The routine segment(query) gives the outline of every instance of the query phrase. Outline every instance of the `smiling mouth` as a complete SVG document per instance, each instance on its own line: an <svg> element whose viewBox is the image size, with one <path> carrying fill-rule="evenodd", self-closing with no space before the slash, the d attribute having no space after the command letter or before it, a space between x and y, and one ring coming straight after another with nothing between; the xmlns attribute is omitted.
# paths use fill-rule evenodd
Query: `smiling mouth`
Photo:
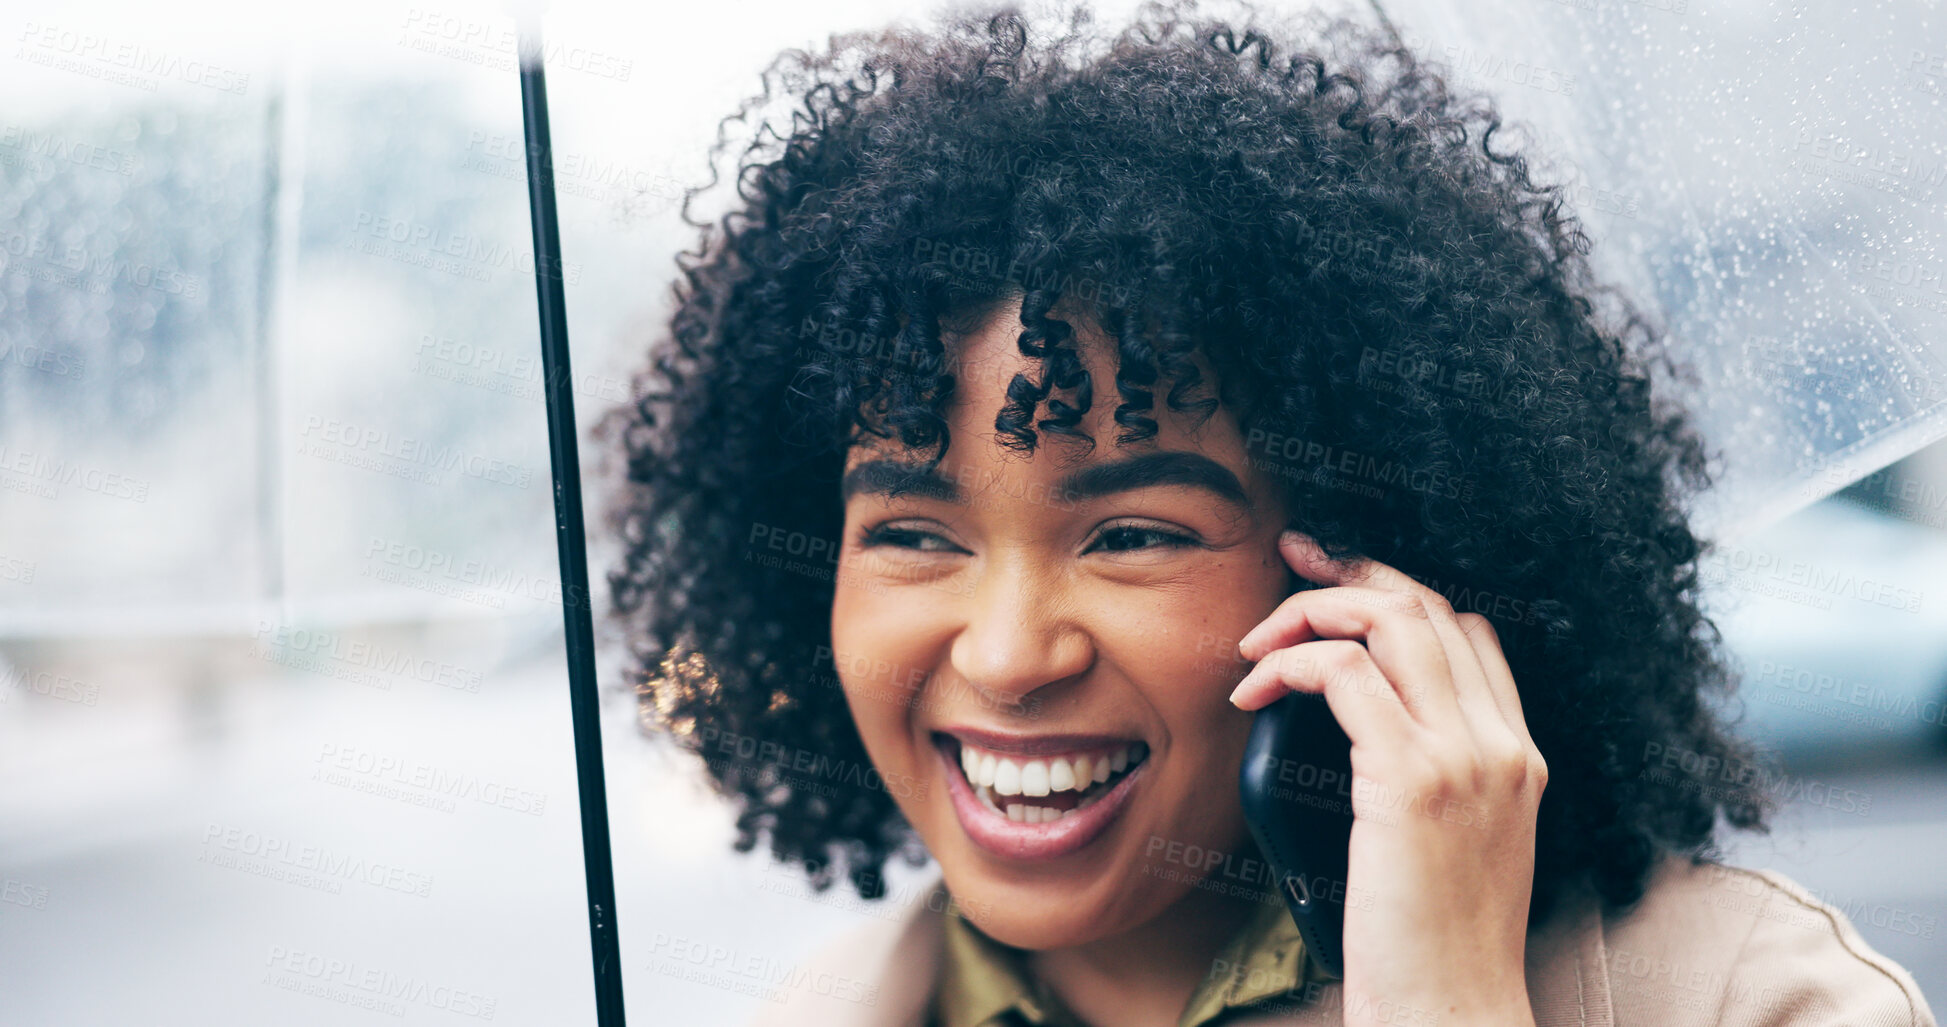
<svg viewBox="0 0 1947 1027"><path fill-rule="evenodd" d="M935 741L951 766L957 766L973 794L986 809L1015 823L1042 824L1070 818L1103 798L1149 757L1149 746L1140 740L1034 757L995 752L948 734L935 734Z"/></svg>

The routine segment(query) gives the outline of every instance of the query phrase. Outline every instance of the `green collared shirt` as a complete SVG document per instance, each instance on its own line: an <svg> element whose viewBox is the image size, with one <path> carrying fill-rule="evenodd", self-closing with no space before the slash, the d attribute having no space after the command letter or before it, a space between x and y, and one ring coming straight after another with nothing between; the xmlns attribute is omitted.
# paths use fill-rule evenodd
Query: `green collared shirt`
<svg viewBox="0 0 1947 1027"><path fill-rule="evenodd" d="M956 908L944 917L945 942L940 983L930 1012L929 1027L1086 1027L1027 967L1024 953L990 938L959 915ZM1306 1003L1318 984L1331 980L1308 961L1304 942L1282 903L1274 900L1260 904L1255 914L1225 946L1182 1010L1176 1027L1208 1027L1226 1022L1237 1009L1290 1010Z"/></svg>

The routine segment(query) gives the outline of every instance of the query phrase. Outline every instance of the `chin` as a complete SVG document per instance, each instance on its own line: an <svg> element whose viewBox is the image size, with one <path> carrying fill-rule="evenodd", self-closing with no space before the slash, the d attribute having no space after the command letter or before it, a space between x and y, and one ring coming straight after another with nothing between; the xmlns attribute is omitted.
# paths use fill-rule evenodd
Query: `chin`
<svg viewBox="0 0 1947 1027"><path fill-rule="evenodd" d="M1077 888L1076 883L1054 876L1007 881L996 880L980 871L943 865L945 881L958 907L983 933L1004 944L1024 950L1051 950L1083 945L1126 932L1156 916L1181 897L1184 887L1154 879L1125 879L1119 874Z"/></svg>

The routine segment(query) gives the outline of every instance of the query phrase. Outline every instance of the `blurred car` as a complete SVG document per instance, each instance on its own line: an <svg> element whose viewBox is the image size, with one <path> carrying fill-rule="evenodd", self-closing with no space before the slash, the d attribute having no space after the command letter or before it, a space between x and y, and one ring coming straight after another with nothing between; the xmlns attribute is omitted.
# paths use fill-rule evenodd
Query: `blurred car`
<svg viewBox="0 0 1947 1027"><path fill-rule="evenodd" d="M1705 608L1724 635L1724 646L1742 672L1735 705L1741 706L1740 731L1775 750L1791 765L1938 752L1947 739L1947 532L1883 513L1849 495L1823 500L1753 534L1721 545L1699 564L1707 592Z"/></svg>

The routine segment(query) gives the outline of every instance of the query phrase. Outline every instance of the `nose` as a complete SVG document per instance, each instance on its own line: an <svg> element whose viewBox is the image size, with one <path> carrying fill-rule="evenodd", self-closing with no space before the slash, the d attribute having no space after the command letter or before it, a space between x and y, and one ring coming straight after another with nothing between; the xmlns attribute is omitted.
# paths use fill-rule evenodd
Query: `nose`
<svg viewBox="0 0 1947 1027"><path fill-rule="evenodd" d="M964 597L965 621L949 652L954 671L971 686L989 695L1002 708L1021 705L1035 691L1076 680L1091 667L1096 657L1094 643L1086 628L1085 610L1059 568L1050 567L1026 547L998 550L985 562L973 589Z"/></svg>

